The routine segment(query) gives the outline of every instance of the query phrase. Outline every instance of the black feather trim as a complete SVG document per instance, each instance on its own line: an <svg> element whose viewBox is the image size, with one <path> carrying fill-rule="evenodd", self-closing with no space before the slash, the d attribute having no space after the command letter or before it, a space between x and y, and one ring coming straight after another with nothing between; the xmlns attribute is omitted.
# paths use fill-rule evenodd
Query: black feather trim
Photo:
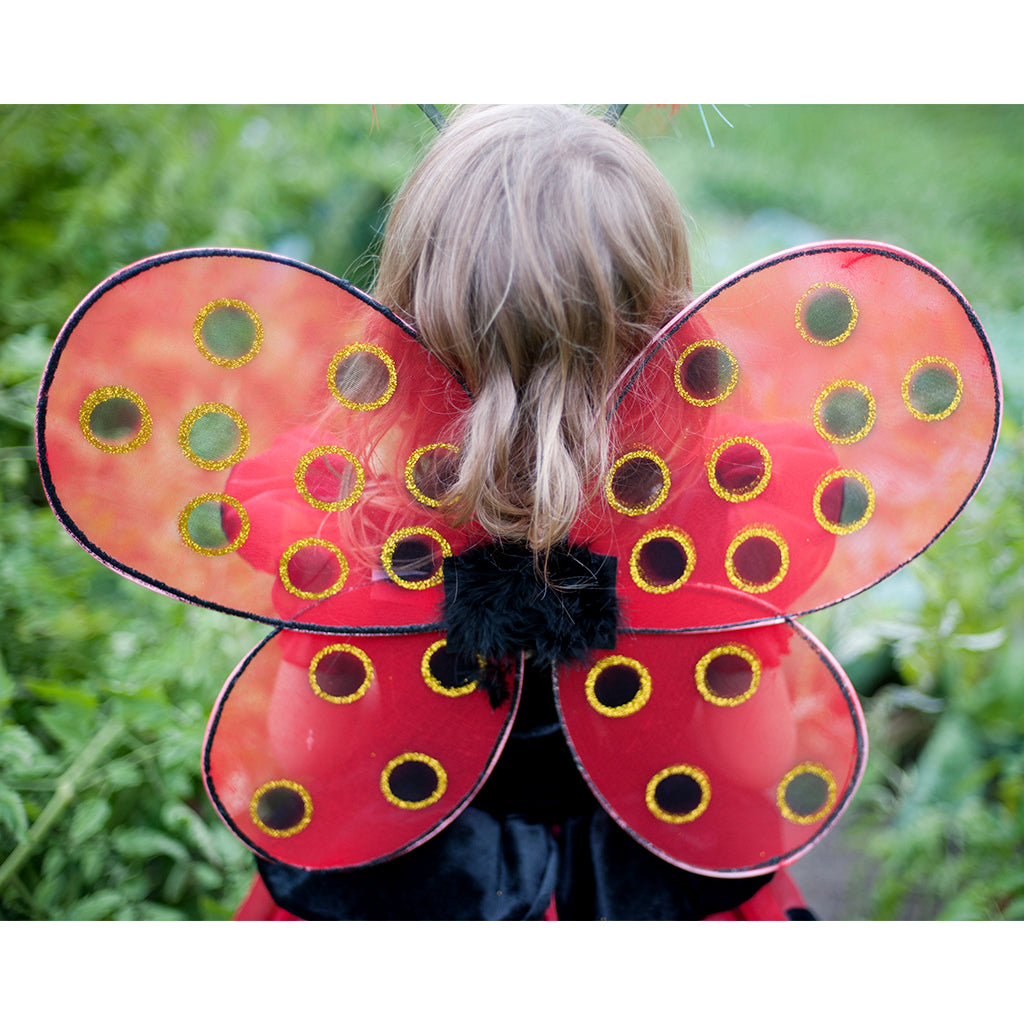
<svg viewBox="0 0 1024 1024"><path fill-rule="evenodd" d="M589 649L609 649L615 647L618 615L615 586L616 558L597 554L582 546L559 545L538 561L533 552L523 545L487 544L444 560L444 612L448 648L459 658L482 657L489 663L500 661L519 651L528 651L539 665L552 665L581 659Z"/></svg>

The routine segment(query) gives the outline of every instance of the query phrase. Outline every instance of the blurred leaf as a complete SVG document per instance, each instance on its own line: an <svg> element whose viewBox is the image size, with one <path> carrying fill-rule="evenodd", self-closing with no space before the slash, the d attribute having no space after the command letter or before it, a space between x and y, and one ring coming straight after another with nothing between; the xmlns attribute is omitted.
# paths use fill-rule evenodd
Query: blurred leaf
<svg viewBox="0 0 1024 1024"><path fill-rule="evenodd" d="M110 762L106 765L104 771L106 784L113 790L124 790L134 788L142 782L142 773L138 766L131 763L126 759L118 759Z"/></svg>
<svg viewBox="0 0 1024 1024"><path fill-rule="evenodd" d="M144 860L159 856L167 856L176 861L185 861L189 856L186 846L162 832L147 828L134 828L136 829L119 831L114 838L114 847L118 852L131 858Z"/></svg>
<svg viewBox="0 0 1024 1024"><path fill-rule="evenodd" d="M69 830L69 839L73 844L77 845L90 838L102 829L110 817L110 808L108 803L103 797L90 797L81 802L75 807L71 820Z"/></svg>
<svg viewBox="0 0 1024 1024"><path fill-rule="evenodd" d="M94 843L86 844L80 848L76 847L76 860L78 868L81 872L84 885L91 889L102 876L106 867L109 854L106 844Z"/></svg>
<svg viewBox="0 0 1024 1024"><path fill-rule="evenodd" d="M12 775L28 770L44 756L43 749L38 739L24 727L11 724L0 724L0 769L6 774Z"/></svg>
<svg viewBox="0 0 1024 1024"><path fill-rule="evenodd" d="M121 890L108 890L95 892L76 903L67 915L68 919L74 921L105 920L126 903L126 896Z"/></svg>
<svg viewBox="0 0 1024 1024"><path fill-rule="evenodd" d="M83 708L94 709L98 703L97 695L79 687L72 687L57 683L33 682L26 684L26 689L41 700L58 702Z"/></svg>
<svg viewBox="0 0 1024 1024"><path fill-rule="evenodd" d="M907 827L915 816L925 809L930 813L937 807L959 800L978 787L978 781L964 774L964 766L978 763L981 752L980 739L970 721L961 716L952 714L942 716L916 762L916 778L913 790L903 802L894 820L895 828Z"/></svg>
<svg viewBox="0 0 1024 1024"><path fill-rule="evenodd" d="M28 817L22 800L18 793L4 784L0 780L0 840L6 834L10 836L18 843L26 838L28 826ZM0 851L5 844L0 843Z"/></svg>

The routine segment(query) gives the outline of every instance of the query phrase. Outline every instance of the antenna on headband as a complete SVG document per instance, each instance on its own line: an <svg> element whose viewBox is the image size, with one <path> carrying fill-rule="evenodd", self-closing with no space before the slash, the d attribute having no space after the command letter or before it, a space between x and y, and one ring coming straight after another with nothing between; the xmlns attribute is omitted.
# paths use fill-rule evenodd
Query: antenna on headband
<svg viewBox="0 0 1024 1024"><path fill-rule="evenodd" d="M447 121L443 113L434 105L418 104L419 108L429 119L438 131L442 131L447 126ZM606 111L601 119L613 126L617 124L628 104L609 105Z"/></svg>
<svg viewBox="0 0 1024 1024"><path fill-rule="evenodd" d="M434 105L428 105L418 104L419 108L429 119L437 130L440 132L446 127L447 123L446 119L442 112Z"/></svg>

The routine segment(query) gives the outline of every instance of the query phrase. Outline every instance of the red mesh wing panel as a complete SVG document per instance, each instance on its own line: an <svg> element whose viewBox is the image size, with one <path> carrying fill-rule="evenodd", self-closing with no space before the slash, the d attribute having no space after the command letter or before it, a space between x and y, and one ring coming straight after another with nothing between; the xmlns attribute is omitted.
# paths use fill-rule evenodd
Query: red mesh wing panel
<svg viewBox="0 0 1024 1024"><path fill-rule="evenodd" d="M446 655L442 633L417 633L399 636L327 636L283 630L258 647L228 681L211 717L204 753L205 779L212 801L231 828L260 855L305 868L353 867L389 857L427 840L458 813L484 781L508 736L518 700L518 684L511 699L494 711L485 693L464 684Z"/></svg>
<svg viewBox="0 0 1024 1024"><path fill-rule="evenodd" d="M233 251L199 251L152 258L128 268L95 290L74 313L59 338L42 384L38 438L47 493L60 519L92 553L119 571L186 599L272 621L300 620L307 626L409 625L437 621L434 572L446 551L463 546L466 537L443 526L435 498L468 396L405 328L353 288L328 275L277 257ZM393 582L389 601L368 599L367 586L378 579Z"/></svg>
<svg viewBox="0 0 1024 1024"><path fill-rule="evenodd" d="M559 672L558 697L565 730L586 779L609 811L634 837L668 861L702 874L739 876L764 873L800 857L836 820L855 790L866 761L866 737L862 716L852 687L828 653L797 625L783 623L709 633L665 634L624 633L614 653L594 651L584 664ZM670 599L672 605L712 604L714 613L739 619L756 617L757 609L743 608L743 596L686 587Z"/></svg>
<svg viewBox="0 0 1024 1024"><path fill-rule="evenodd" d="M998 375L982 329L964 299L940 273L906 253L872 243L832 243L778 255L726 281L695 302L655 343L622 392L615 414L616 456L604 492L577 534L618 555L621 592L634 611L631 625L681 629L729 624L712 621L699 606L674 623L664 615L656 595L684 583L707 583L762 597L782 613L800 614L838 601L886 576L924 549L949 525L980 483L992 454L1000 416Z"/></svg>

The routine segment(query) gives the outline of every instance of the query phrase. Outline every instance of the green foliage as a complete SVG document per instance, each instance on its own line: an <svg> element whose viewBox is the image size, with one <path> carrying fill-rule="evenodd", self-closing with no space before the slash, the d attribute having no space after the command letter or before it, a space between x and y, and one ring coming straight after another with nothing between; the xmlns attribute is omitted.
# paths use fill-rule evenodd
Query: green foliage
<svg viewBox="0 0 1024 1024"><path fill-rule="evenodd" d="M1020 160L1024 123L1023 107L800 107L728 107L731 128L705 110L716 142L711 149L691 109L666 122L661 111L640 111L634 123L664 134L648 145L693 216L697 275L701 287L776 249L824 238L876 238L903 246L933 262L956 282L982 318L1000 363L1007 402L1000 448L986 481L960 521L918 561L875 589L806 622L836 653L864 698L871 746L868 772L848 819L871 914L877 917L1020 919L1024 913L1024 672L1024 639L1014 627L1024 619L1024 462L1024 359L1020 344L1024 323L1024 173Z"/></svg>
<svg viewBox="0 0 1024 1024"><path fill-rule="evenodd" d="M729 107L730 128L707 112L716 143L714 150L694 127L693 116L675 115L664 137L650 145L660 168L679 184L680 198L693 214L700 238L706 239L714 266L709 284L743 264L722 266L716 256L723 242L734 235L748 262L766 255L764 235L773 224L825 232L821 237L878 239L902 246L941 267L976 305L1017 310L1024 306L1024 282L1017 271L1024 259L1024 182L1019 157L1024 125L1024 106L811 106ZM638 121L655 118L655 112L640 112Z"/></svg>
<svg viewBox="0 0 1024 1024"><path fill-rule="evenodd" d="M874 909L878 917L888 918L908 913L950 919L1024 919L1024 870L1019 857L1024 844L1024 680L1024 639L1013 626L1024 619L1024 525L1020 512L1024 498L1024 433L1013 423L1007 424L994 470L959 525L907 571L899 603L885 608L886 598L863 598L834 613L829 627L837 648L852 617L886 614L884 638L896 674L880 681L866 705L872 749L870 772L858 797L854 831L874 863Z"/></svg>
<svg viewBox="0 0 1024 1024"><path fill-rule="evenodd" d="M44 505L32 448L32 413L41 369L60 325L88 290L121 266L157 251L203 245L233 245L284 252L368 286L384 203L434 131L416 108L246 107L0 107L0 757L0 917L41 919L214 918L230 916L251 874L251 858L211 811L198 778L205 719L222 681L263 630L239 620L179 604L127 582L94 562L64 535ZM706 107L714 148L695 109L627 108L625 123L647 143L692 216L697 284L701 287L778 248L826 237L879 238L914 250L949 274L976 306L996 348L1007 389L1007 420L995 467L963 519L921 559L883 585L808 622L842 660L865 700L872 745L868 774L850 814L875 917L1024 918L1024 749L1024 642L1013 626L1024 619L1024 434L1024 361L1016 351L1024 322L1022 108L878 107L729 107L730 128Z"/></svg>
<svg viewBox="0 0 1024 1024"><path fill-rule="evenodd" d="M228 916L241 895L251 865L248 856L212 813L197 777L199 746L208 711L220 682L258 634L251 625L208 614L139 589L107 571L54 529L52 518L45 510L7 503L0 528L0 605L6 627L0 648L0 917L46 919L156 919Z"/></svg>
<svg viewBox="0 0 1024 1024"><path fill-rule="evenodd" d="M847 819L871 913L877 917L1020 919L1024 912L1024 742L1024 640L1014 628L1024 617L1024 445L1020 428L1024 407L1024 358L1019 347L1024 320L1024 174L1020 161L1024 116L1023 107L823 107L728 108L732 129L708 114L717 145L700 149L692 120L677 115L650 148L694 217L698 276L704 285L777 248L825 238L876 238L906 247L936 264L956 282L979 313L1001 364L1006 403L1003 435L995 463L978 495L957 524L914 564L865 595L806 621L837 655L864 698L871 748L868 772ZM636 119L654 124L658 112L644 111Z"/></svg>
<svg viewBox="0 0 1024 1024"><path fill-rule="evenodd" d="M414 109L296 107L50 107L0 109L0 506L0 918L68 919L215 918L230 916L252 873L251 857L215 816L199 781L200 749L207 716L223 680L264 629L180 604L129 583L97 564L64 535L44 505L32 444L34 405L42 368L60 325L90 288L121 266L162 249L224 244L271 250L306 259L367 287L373 271L369 260L387 198L407 171L421 139L434 131Z"/></svg>
<svg viewBox="0 0 1024 1024"><path fill-rule="evenodd" d="M7 261L0 285L0 338L39 323L58 327L88 290L118 268L154 252L203 245L263 247L311 261L365 286L369 279L362 258L380 225L380 208L412 162L418 137L430 132L417 122L418 112L388 108L272 107L124 107L15 108L0 112L0 209L0 250L34 254L30 262Z"/></svg>

